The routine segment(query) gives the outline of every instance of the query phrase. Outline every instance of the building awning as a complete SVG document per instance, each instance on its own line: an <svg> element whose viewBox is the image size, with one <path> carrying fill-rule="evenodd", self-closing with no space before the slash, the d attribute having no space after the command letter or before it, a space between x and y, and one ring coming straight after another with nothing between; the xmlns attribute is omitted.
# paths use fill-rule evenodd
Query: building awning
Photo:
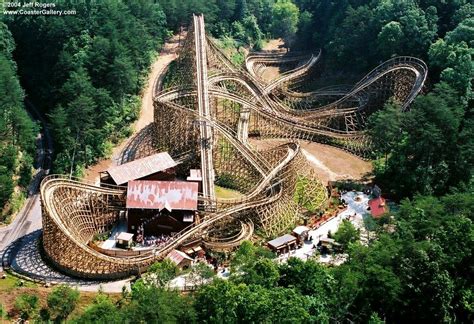
<svg viewBox="0 0 474 324"><path fill-rule="evenodd" d="M292 243L296 242L296 237L293 236L288 234L286 234L282 236L268 242L268 245L276 249L278 249Z"/></svg>
<svg viewBox="0 0 474 324"><path fill-rule="evenodd" d="M308 227L304 226L298 226L293 230L293 234L294 233L298 235L301 235L306 232L308 232L310 229Z"/></svg>
<svg viewBox="0 0 474 324"><path fill-rule="evenodd" d="M129 181L139 179L175 167L177 164L166 151L160 153L154 154L144 158L135 160L121 165L112 167L104 172L107 172L117 185L124 185Z"/></svg>
<svg viewBox="0 0 474 324"><path fill-rule="evenodd" d="M116 238L116 240L125 241L131 241L133 238L134 234L125 232L121 232Z"/></svg>
<svg viewBox="0 0 474 324"><path fill-rule="evenodd" d="M184 260L194 261L194 259L193 259L183 252L178 250L173 250L168 254L166 258L171 260L171 261L177 265L178 265Z"/></svg>
<svg viewBox="0 0 474 324"><path fill-rule="evenodd" d="M197 210L198 194L198 184L193 182L177 181L159 181L138 180L134 181L129 181L128 184L126 208L131 209L154 209L161 210L165 209L169 211L178 210L188 210L192 211Z"/></svg>

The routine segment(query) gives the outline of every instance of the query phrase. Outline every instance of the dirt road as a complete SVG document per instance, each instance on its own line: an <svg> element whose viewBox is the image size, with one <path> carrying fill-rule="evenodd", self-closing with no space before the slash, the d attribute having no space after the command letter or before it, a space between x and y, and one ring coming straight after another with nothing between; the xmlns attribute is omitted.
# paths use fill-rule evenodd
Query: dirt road
<svg viewBox="0 0 474 324"><path fill-rule="evenodd" d="M131 138L153 121L153 96L156 90L156 85L158 81L164 74L168 65L177 57L178 48L180 39L183 40L183 33L181 36L176 34L166 42L161 52L151 67L151 69L146 86L143 91L142 98L142 105L139 118L133 125L133 134L127 139L113 149L112 157L100 161L96 164L89 167L86 171L85 180L94 181L98 182L99 178L99 172L105 170L111 166L118 164L120 154Z"/></svg>

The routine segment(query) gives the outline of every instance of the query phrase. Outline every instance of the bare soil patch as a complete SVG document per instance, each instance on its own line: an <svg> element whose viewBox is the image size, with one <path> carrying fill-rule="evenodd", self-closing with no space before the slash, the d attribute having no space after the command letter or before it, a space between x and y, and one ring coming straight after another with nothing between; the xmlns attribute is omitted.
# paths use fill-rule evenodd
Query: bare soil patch
<svg viewBox="0 0 474 324"><path fill-rule="evenodd" d="M279 50L283 48L284 44L284 43L283 39L279 38L277 39L272 39L265 43L265 44L262 49L262 50L266 51Z"/></svg>
<svg viewBox="0 0 474 324"><path fill-rule="evenodd" d="M326 185L328 181L345 180L357 180L364 181L370 179L370 175L373 170L371 162L362 159L352 154L337 148L322 144L305 141L300 141L301 147L309 163L313 168L319 179ZM260 150L264 150L289 142L286 140L264 140L250 139L250 144Z"/></svg>

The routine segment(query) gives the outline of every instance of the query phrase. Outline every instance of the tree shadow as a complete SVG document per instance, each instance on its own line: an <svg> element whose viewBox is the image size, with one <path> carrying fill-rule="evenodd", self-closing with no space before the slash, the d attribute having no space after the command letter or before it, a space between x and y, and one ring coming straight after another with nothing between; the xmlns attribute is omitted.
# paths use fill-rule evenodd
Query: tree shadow
<svg viewBox="0 0 474 324"><path fill-rule="evenodd" d="M156 127L153 127L155 123L150 123L141 130L134 136L130 139L120 153L117 159L117 164L120 165L131 161L149 156L156 153L159 153L158 149L154 145L157 134L156 133Z"/></svg>

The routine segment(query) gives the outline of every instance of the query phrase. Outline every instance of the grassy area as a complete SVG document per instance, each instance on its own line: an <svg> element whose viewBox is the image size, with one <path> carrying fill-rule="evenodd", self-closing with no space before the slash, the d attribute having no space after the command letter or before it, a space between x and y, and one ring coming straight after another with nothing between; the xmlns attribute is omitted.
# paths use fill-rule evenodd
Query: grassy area
<svg viewBox="0 0 474 324"><path fill-rule="evenodd" d="M0 279L0 291L1 293L6 292L10 292L14 289L19 288L17 287L34 288L38 286L34 283L26 280L23 280L23 286L21 283L22 280L12 275L8 274L7 273L7 277L4 279Z"/></svg>
<svg viewBox="0 0 474 324"><path fill-rule="evenodd" d="M215 185L215 193L217 198L222 198L226 199L233 198L239 198L243 196L242 193L238 192L238 191L225 188Z"/></svg>
<svg viewBox="0 0 474 324"><path fill-rule="evenodd" d="M321 206L325 199L325 196L321 194L321 195L316 194L316 190L315 185L317 186L317 181L304 176L298 176L294 196L294 201L299 205L311 212L314 212ZM322 187L321 190L325 190Z"/></svg>
<svg viewBox="0 0 474 324"><path fill-rule="evenodd" d="M52 290L52 288L47 288L26 280L25 279L21 285L21 279L7 273L7 278L3 279L0 279L0 304L3 306L7 313L14 314L13 309L16 298L23 294L34 294L39 296L40 303L41 307L47 307L47 296ZM69 318L73 318L81 314L93 301L98 294L94 292L80 292L80 297L76 306ZM121 294L116 293L114 294L108 294L113 301L117 301L121 298ZM12 318L16 318L15 314Z"/></svg>

